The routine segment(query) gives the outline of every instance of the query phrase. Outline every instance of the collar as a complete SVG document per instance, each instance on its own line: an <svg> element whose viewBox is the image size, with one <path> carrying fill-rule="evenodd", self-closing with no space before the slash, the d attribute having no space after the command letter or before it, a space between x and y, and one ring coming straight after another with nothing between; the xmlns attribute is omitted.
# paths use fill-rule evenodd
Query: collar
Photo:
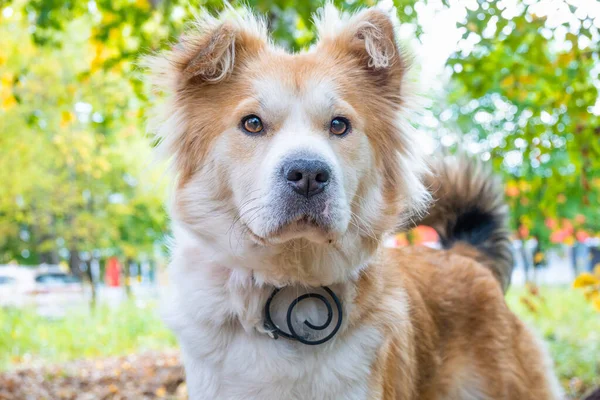
<svg viewBox="0 0 600 400"><path fill-rule="evenodd" d="M342 304L336 294L328 286L323 286L321 292L325 294L313 292L306 293L298 297L290 303L287 310L285 323L287 331L283 330L273 322L271 315L271 307L272 303L280 292L286 288L275 288L266 303L264 312L265 318L264 324L265 328L273 339L278 339L280 336L290 340L294 340L307 345L317 345L322 344L332 339L337 333L341 326L343 318ZM298 304L306 299L315 299L323 303L327 310L327 319L322 325L316 325L305 319L303 324L311 330L316 331L330 331L328 335L313 340L311 333L310 338L298 334L293 325L293 318L295 309ZM335 324L331 330L331 326L334 321L334 311L331 300L332 300L336 310Z"/></svg>

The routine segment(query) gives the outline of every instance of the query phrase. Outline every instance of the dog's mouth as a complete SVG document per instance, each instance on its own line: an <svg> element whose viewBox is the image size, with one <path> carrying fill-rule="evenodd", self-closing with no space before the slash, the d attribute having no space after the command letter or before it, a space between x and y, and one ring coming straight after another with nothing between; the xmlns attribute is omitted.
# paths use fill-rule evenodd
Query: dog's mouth
<svg viewBox="0 0 600 400"><path fill-rule="evenodd" d="M307 215L303 215L291 223L296 225L296 228L302 229L303 228L309 228L314 227L312 228L322 229L324 228L322 223L315 218L311 216Z"/></svg>
<svg viewBox="0 0 600 400"><path fill-rule="evenodd" d="M251 229L249 229L250 237L256 242L260 244L279 243L297 238L304 237L312 241L322 242L330 240L332 233L330 224L326 221L320 218L307 214L300 214L291 219L285 220L278 224L272 229L264 235L259 235Z"/></svg>

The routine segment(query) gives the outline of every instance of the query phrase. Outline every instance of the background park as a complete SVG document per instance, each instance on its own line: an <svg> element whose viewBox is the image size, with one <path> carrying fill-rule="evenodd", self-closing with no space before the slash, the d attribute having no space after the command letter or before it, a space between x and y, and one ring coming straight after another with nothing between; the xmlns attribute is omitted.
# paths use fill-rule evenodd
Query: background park
<svg viewBox="0 0 600 400"><path fill-rule="evenodd" d="M0 399L186 398L174 339L161 322L158 309L159 297L165 294L168 226L164 203L170 182L163 166L152 158L152 141L144 130L150 103L160 95L151 91L139 63L141 56L171 45L202 8L214 12L224 8L222 1L166 0L0 0ZM600 45L600 1L585 0L383 0L383 7L395 6L401 23L398 29L402 46L413 63L409 78L415 94L411 121L422 133L419 138L428 153L461 149L491 164L505 180L517 263L507 303L547 341L568 398L578 399L600 384ZM244 3L266 18L277 43L291 50L307 49L315 39L311 16L323 1L249 0ZM428 244L436 239L430 231L421 228L388 239L387 245ZM335 0L335 4L349 11L378 3L374 0Z"/></svg>

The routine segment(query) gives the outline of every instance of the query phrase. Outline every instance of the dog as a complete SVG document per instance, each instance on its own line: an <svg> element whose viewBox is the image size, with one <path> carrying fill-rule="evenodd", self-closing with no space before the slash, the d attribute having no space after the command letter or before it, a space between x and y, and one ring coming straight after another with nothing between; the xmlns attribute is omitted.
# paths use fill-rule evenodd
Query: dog
<svg viewBox="0 0 600 400"><path fill-rule="evenodd" d="M270 42L265 22L248 11L228 9L219 16L201 16L170 51L148 58L153 86L166 97L156 108L150 127L157 136L156 151L170 159L175 179L169 210L172 220L173 242L169 272L173 291L164 312L166 322L179 338L190 399L290 400L295 399L357 400L362 399L560 399L560 390L544 348L507 307L502 292L508 287L512 261L501 186L486 169L459 156L427 164L404 112L410 107L406 79L408 62L396 42L396 20L380 9L366 9L349 16L327 4L315 18L319 41L309 50L292 55ZM383 249L384 236L418 223L429 225L439 232L444 250L414 247Z"/></svg>

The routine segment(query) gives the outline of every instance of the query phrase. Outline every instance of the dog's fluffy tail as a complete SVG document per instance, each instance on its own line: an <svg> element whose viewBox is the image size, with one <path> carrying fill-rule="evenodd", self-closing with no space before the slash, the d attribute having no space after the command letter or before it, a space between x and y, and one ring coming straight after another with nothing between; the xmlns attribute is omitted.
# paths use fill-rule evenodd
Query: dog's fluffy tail
<svg viewBox="0 0 600 400"><path fill-rule="evenodd" d="M508 208L503 197L503 186L498 178L482 163L462 155L450 156L435 160L431 164L431 173L426 179L434 200L428 214L418 223L434 228L440 237L442 246L447 249L454 247L462 253L474 257L483 264L489 267L500 282L503 290L506 291L510 283L513 266L513 255L507 226L508 218Z"/></svg>

